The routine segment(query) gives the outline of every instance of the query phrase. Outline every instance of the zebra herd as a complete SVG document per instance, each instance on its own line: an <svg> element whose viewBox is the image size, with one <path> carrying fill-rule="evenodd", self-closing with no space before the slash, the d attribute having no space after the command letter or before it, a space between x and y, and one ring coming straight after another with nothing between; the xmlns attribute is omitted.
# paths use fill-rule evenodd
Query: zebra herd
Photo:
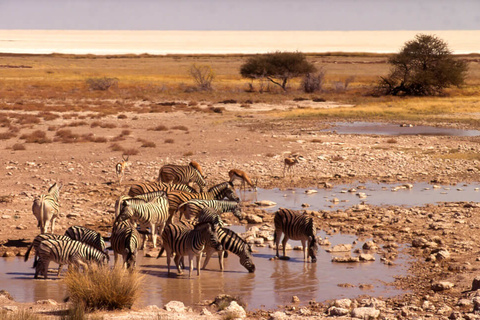
<svg viewBox="0 0 480 320"><path fill-rule="evenodd" d="M24 256L26 262L33 247L35 251L35 278L42 274L47 279L48 264L53 261L59 264L58 275L63 264L86 268L92 263L100 265L108 264L109 260L108 249L113 250L116 265L121 254L123 261L123 265L128 268L135 268L137 252L145 248L147 236L151 236L153 247L157 248L157 234L162 238L159 256L166 251L168 272L170 274L170 263L173 256L178 272L182 273L183 256L188 256L190 277L193 269L193 258L196 257L197 274L199 275L202 253L207 253L202 269L206 267L213 253L218 251L220 270L224 269L223 259L226 251L230 251L240 258L240 264L250 272L255 271L251 247L242 237L224 226L220 216L224 212L232 212L239 220L243 219L239 199L234 190L233 180L243 176L249 185L254 185L243 171L234 169L229 172L230 180L213 186L204 192L206 185L205 178L198 163L192 161L188 166L166 165L161 168L158 181L131 184L127 195L120 196L115 205L115 214L110 241L110 248L106 249L104 240L98 232L79 226L70 227L63 236L54 234L54 224L58 214L58 200L61 184L53 184L46 195L41 195L35 199L32 208L33 213L37 219L41 234L36 237ZM317 248L315 235L316 231L312 218L286 209L281 209L275 213L275 241L277 245L277 257L280 235L284 233L283 245L285 257L285 245L288 239L301 240L304 248L305 261L310 257L316 262L315 252ZM193 189L192 184L196 184L201 192ZM49 225L52 233L46 233ZM308 240L308 256L305 249ZM182 221L183 216L190 221ZM140 233L144 238L140 242ZM179 221L174 221L177 214Z"/></svg>

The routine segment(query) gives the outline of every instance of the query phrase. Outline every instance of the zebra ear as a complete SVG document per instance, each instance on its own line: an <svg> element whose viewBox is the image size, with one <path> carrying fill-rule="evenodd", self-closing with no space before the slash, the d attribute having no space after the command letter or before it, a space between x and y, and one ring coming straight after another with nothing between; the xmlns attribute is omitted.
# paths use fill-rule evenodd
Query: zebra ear
<svg viewBox="0 0 480 320"><path fill-rule="evenodd" d="M234 186L232 181L228 181L228 183L232 188Z"/></svg>

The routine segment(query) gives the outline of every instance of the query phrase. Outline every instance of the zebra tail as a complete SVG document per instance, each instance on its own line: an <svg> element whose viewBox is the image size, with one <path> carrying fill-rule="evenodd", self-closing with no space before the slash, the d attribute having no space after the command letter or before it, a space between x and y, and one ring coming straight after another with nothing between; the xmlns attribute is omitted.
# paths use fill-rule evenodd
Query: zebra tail
<svg viewBox="0 0 480 320"><path fill-rule="evenodd" d="M41 233L42 233L46 232L45 227L44 213L45 199L42 199L42 201L40 207L40 222L39 220L40 229Z"/></svg>
<svg viewBox="0 0 480 320"><path fill-rule="evenodd" d="M33 241L32 243L28 248L25 254L24 261L26 262L28 260L30 252L33 246Z"/></svg>
<svg viewBox="0 0 480 320"><path fill-rule="evenodd" d="M157 255L157 259L162 256L164 251L165 251L164 247L163 246L159 252L158 257Z"/></svg>

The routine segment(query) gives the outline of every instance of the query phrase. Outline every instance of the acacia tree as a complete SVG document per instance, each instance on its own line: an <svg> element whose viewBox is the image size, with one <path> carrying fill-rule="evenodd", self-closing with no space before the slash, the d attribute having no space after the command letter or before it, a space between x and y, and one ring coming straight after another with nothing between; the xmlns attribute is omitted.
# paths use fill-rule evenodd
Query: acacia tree
<svg viewBox="0 0 480 320"><path fill-rule="evenodd" d="M292 78L299 77L316 71L315 66L307 61L305 55L300 52L278 52L252 56L241 66L240 73L244 78L255 79L260 79L264 78L273 83L279 86L286 91L288 81Z"/></svg>
<svg viewBox="0 0 480 320"><path fill-rule="evenodd" d="M455 59L448 47L447 43L433 35L417 34L415 39L407 42L399 53L390 58L389 62L393 67L388 77L382 77L378 88L386 94L397 95L401 94L422 96L423 95L433 95L442 93L443 89L453 85L458 86L464 83L467 69L466 62Z"/></svg>

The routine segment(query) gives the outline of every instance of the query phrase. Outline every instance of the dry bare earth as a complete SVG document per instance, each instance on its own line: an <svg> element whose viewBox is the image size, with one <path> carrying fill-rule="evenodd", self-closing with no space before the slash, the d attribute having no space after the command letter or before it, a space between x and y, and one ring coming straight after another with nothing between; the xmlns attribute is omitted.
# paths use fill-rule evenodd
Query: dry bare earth
<svg viewBox="0 0 480 320"><path fill-rule="evenodd" d="M166 163L187 163L193 159L200 163L209 177L209 185L228 179L228 169L239 168L258 178L260 187L323 187L325 182L332 184L353 181L435 181L447 183L461 181L478 181L479 161L463 157L452 157L452 150L464 154L479 154L479 138L453 137L399 136L393 144L389 137L325 134L318 131L327 125L318 121L277 119L274 114L245 111L240 113L226 112L222 114L213 113L183 112L140 114L125 113L126 119L109 116L99 121L113 124L112 128L91 127L94 119L82 119L86 124L66 128L79 135L92 133L97 137L105 137L109 142L88 142L72 143L54 142L42 144L26 143L26 150L15 151L8 148L21 141L18 137L0 141L2 185L0 183L1 209L0 243L23 239L30 242L38 232L31 208L33 197L46 191L53 181L63 181L65 185L60 194L62 215L57 226L59 233L74 224L99 227L102 232L107 232L111 225L114 200L127 190L127 186L116 184L114 164L121 159L122 151L113 151L108 147L115 142L126 148L138 150L138 154L130 156L131 166L127 168L124 183L156 179L160 166ZM398 280L398 285L412 290L412 294L387 301L382 313L410 318L416 315L447 316L455 309L469 314L473 309L473 304L465 307L456 306L462 291L468 289L480 263L476 261L479 241L477 233L479 212L478 205L460 203L408 209L395 207L381 208L357 208L330 214L322 212L312 212L320 226L331 232L349 232L364 237L373 237L381 247L386 261L393 261L397 253L395 244L419 241L420 245L406 250L418 259L411 271L411 276ZM59 127L79 119L66 120L59 118L22 128L20 135L39 130L45 131L48 138L54 139ZM293 151L301 154L307 159L295 168L295 175L283 178L283 157ZM432 291L432 282L446 280L456 284L454 288L437 292ZM443 248L450 253L450 258L424 262ZM255 212L268 223L272 217L258 208L248 207L246 212ZM326 306L311 305L313 314L325 314ZM22 254L26 248L9 248L2 247L0 251ZM146 141L155 142L155 147L140 147ZM162 131L150 130L162 125L168 128ZM56 130L47 131L54 125Z"/></svg>

